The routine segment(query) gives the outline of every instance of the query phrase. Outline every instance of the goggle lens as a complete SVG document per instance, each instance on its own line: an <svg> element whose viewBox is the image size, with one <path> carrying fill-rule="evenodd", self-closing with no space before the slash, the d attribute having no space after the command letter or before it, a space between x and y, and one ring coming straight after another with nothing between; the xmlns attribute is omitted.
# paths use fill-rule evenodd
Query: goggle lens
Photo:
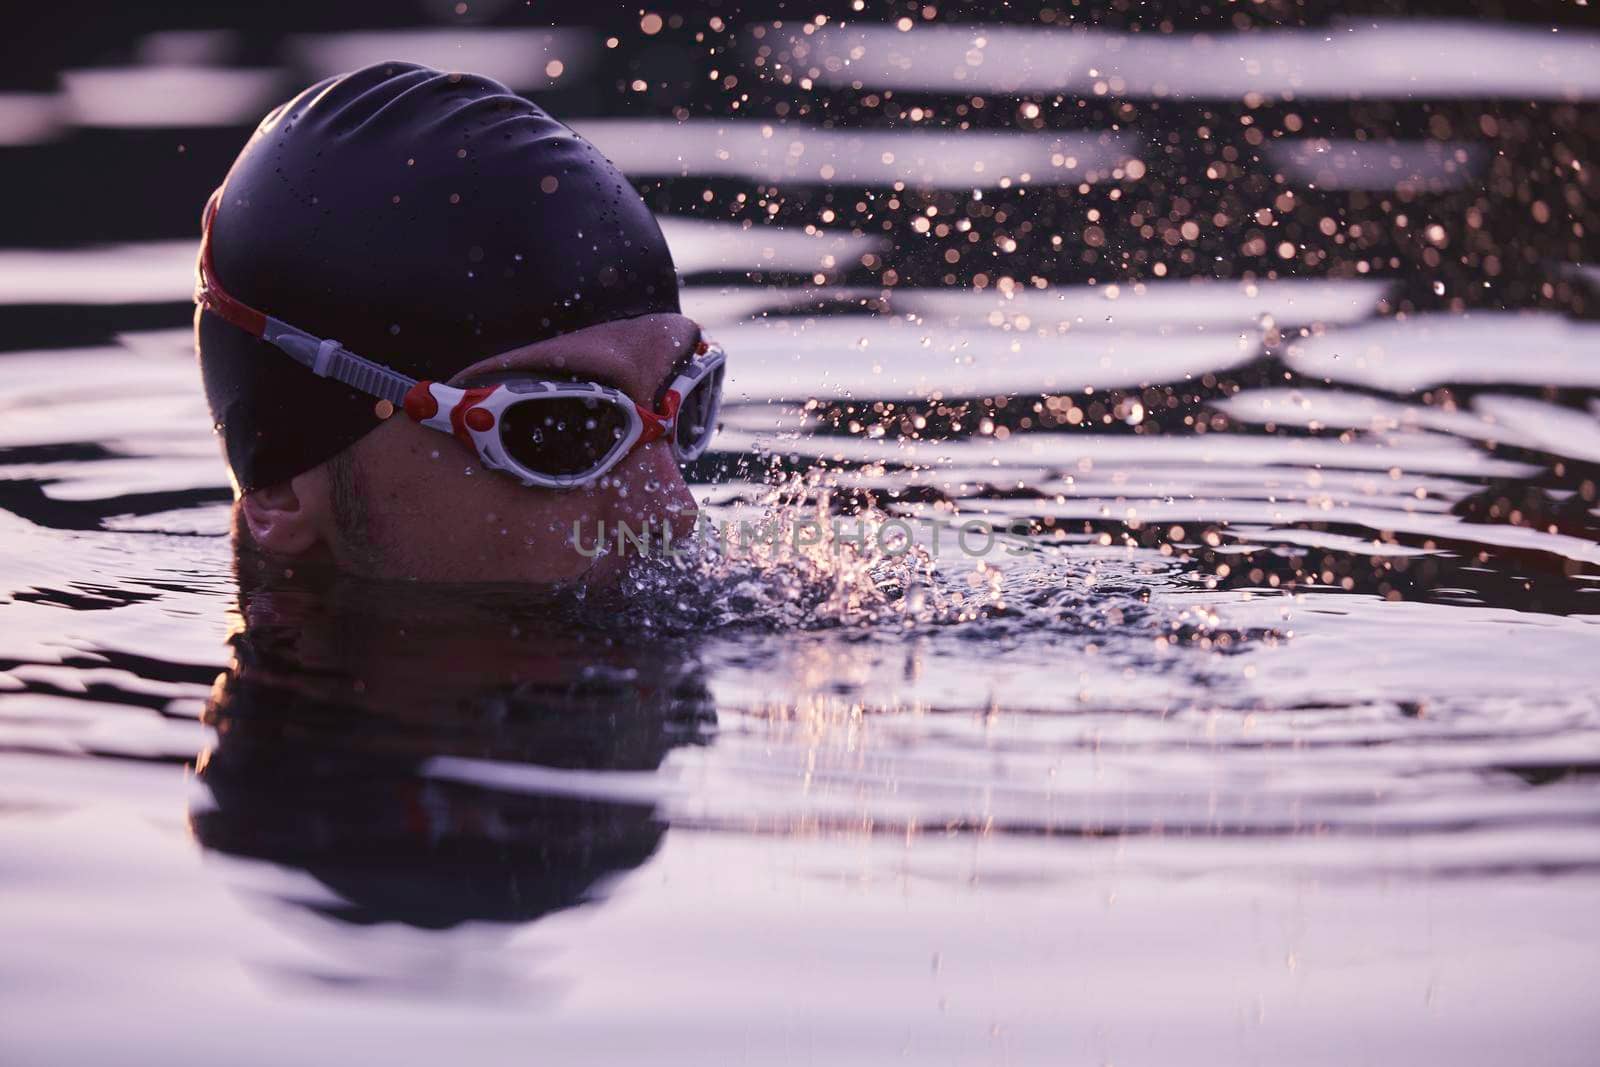
<svg viewBox="0 0 1600 1067"><path fill-rule="evenodd" d="M680 452L691 458L697 456L708 446L716 428L716 421L720 407L725 365L720 365L698 382L681 401L676 424L676 443Z"/></svg>
<svg viewBox="0 0 1600 1067"><path fill-rule="evenodd" d="M500 415L500 435L502 446L510 457L531 471L554 477L570 477L585 474L597 468L617 449L630 428L625 414L617 405L597 398L550 397L521 400L505 409Z"/></svg>

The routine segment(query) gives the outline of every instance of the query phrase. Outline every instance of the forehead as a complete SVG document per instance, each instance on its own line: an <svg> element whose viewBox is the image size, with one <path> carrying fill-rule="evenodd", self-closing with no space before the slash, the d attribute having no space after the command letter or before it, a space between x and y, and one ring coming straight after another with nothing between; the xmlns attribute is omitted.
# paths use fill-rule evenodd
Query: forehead
<svg viewBox="0 0 1600 1067"><path fill-rule="evenodd" d="M594 378L631 392L651 394L699 337L699 327L682 314L656 314L601 324L500 353L474 363L449 380L452 385L461 386L477 378L523 371L531 374L548 373Z"/></svg>

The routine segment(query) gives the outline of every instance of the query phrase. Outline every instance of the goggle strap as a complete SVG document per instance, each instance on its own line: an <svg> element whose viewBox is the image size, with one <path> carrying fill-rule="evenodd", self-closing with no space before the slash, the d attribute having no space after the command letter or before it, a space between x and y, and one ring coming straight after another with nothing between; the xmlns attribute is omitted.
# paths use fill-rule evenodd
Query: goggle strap
<svg viewBox="0 0 1600 1067"><path fill-rule="evenodd" d="M417 380L350 352L336 341L314 337L269 316L261 337L320 376L330 378L373 396L388 400L398 408Z"/></svg>
<svg viewBox="0 0 1600 1067"><path fill-rule="evenodd" d="M310 335L241 302L226 293L217 280L210 250L211 229L224 191L219 187L208 200L202 222L202 238L197 263L196 301L231 324L275 346L314 373L389 402L423 424L461 436L469 445L475 443L458 422L458 409L471 408L473 393L492 393L494 388L464 392L432 383L424 383L347 350L339 342ZM652 441L666 435L670 425L674 436L683 395L675 387L667 391L663 410L657 413L634 403L643 441ZM701 338L693 349L698 359L714 350L719 358L722 350ZM448 428L439 414L441 397L450 412ZM704 386L714 367L689 387ZM583 484L581 478L569 484Z"/></svg>

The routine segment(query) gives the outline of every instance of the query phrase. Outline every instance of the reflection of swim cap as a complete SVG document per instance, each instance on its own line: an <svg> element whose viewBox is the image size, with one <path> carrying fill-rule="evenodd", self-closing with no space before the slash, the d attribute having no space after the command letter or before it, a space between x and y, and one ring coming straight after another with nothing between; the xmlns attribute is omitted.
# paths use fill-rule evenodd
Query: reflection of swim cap
<svg viewBox="0 0 1600 1067"><path fill-rule="evenodd" d="M488 355L603 322L680 309L670 253L653 216L621 173L591 145L533 104L483 76L442 73L416 64L390 61L319 82L267 115L228 173L211 239L219 282L231 295L279 319L419 378L443 380ZM275 484L323 462L378 425L371 397L315 375L277 350L208 313L197 312L197 342L207 395L236 479L244 490Z"/></svg>

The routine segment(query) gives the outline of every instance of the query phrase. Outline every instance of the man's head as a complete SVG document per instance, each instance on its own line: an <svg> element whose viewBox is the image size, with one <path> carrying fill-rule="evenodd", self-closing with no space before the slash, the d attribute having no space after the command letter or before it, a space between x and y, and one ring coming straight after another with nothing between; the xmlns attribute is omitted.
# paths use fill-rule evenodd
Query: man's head
<svg viewBox="0 0 1600 1067"><path fill-rule="evenodd" d="M287 557L325 552L342 567L375 577L448 581L609 582L621 572L621 554L593 555L603 525L609 539L621 522L633 530L652 529L651 541L659 545L665 526L680 540L694 526L695 506L667 440L642 442L593 486L570 489L531 488L482 466L477 455L462 442L397 414L327 461L274 485L243 493L239 503L240 527L258 547ZM592 326L472 363L451 378L450 384L466 389L516 375L558 379L570 377L612 385L646 408L656 407L666 382L699 337L696 326L680 314L654 314Z"/></svg>
<svg viewBox="0 0 1600 1067"><path fill-rule="evenodd" d="M675 274L660 229L622 175L591 146L541 110L487 79L390 62L316 84L269 114L239 156L219 193L209 244L215 282L241 303L408 376L467 388L519 374L610 384L651 412L699 334L679 312ZM285 556L321 555L374 576L447 580L543 581L602 577L618 564L582 555L571 543L575 524L592 541L599 522L684 526L694 508L666 441L642 442L595 484L581 489L533 489L482 467L472 447L400 416L373 395L321 376L211 310L196 314L197 342L207 393L240 495L239 526L262 549Z"/></svg>

